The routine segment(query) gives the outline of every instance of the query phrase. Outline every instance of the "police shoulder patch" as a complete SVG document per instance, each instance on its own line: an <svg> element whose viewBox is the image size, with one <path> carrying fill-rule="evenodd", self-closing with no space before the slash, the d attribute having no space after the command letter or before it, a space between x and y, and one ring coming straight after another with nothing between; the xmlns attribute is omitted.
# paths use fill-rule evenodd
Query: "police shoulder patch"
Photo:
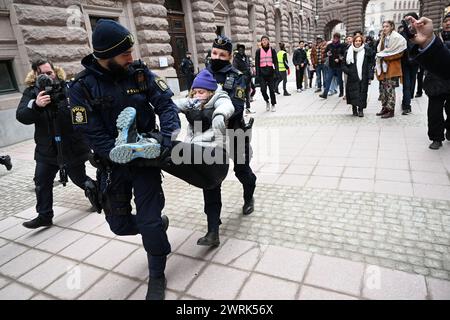
<svg viewBox="0 0 450 320"><path fill-rule="evenodd" d="M155 80L155 82L160 89L165 92L165 90L166 92L169 88L166 82L161 78L157 77Z"/></svg>
<svg viewBox="0 0 450 320"><path fill-rule="evenodd" d="M82 106L75 106L71 108L72 116L72 124L76 125L87 124L87 115L86 108Z"/></svg>
<svg viewBox="0 0 450 320"><path fill-rule="evenodd" d="M238 87L236 88L235 97L245 101L245 92L244 88L240 87Z"/></svg>

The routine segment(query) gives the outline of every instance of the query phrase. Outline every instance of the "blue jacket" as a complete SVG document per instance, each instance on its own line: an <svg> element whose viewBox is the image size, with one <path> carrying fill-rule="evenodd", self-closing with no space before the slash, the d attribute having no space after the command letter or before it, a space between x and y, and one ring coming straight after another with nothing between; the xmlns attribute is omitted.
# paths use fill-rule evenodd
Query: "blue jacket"
<svg viewBox="0 0 450 320"><path fill-rule="evenodd" d="M171 98L173 94L164 81L145 68L148 89L142 93L139 89L134 74L134 69L130 66L126 76L117 79L112 76L110 72L99 65L93 56L89 55L82 60L82 64L85 68L70 85L70 105L72 113L72 125L86 135L89 145L94 152L100 156L107 158L110 151L114 146L115 140L118 134L116 126L116 120L121 111L127 107L134 107L137 112L137 130L141 133L154 131L156 126L156 115L159 116L161 133L163 137L163 146L170 147L172 134L178 132L180 128L180 121L177 108Z"/></svg>
<svg viewBox="0 0 450 320"><path fill-rule="evenodd" d="M227 126L231 129L237 129L243 119L243 111L244 111L246 95L245 96L246 86L246 80L245 75L230 64L225 67L217 72L214 72L208 65L207 69L212 73L218 84L222 86L223 90L227 92L232 101L234 108L235 108L234 113L229 120L229 125Z"/></svg>

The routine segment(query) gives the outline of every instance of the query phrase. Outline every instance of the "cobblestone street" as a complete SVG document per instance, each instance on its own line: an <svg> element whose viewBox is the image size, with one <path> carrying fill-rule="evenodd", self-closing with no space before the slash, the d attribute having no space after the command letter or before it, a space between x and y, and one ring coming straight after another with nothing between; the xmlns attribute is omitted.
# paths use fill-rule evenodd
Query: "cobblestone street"
<svg viewBox="0 0 450 320"><path fill-rule="evenodd" d="M428 150L426 96L413 100L412 114L403 117L400 110L401 88L397 89L397 109L395 118L384 119L374 116L380 109L378 101L378 82L371 85L368 107L363 118L351 117L351 107L335 94L324 101L311 88L299 94L294 90L295 82L291 75L288 87L292 97L278 96L277 112L267 112L258 88L253 107L256 111L252 145L254 150L253 168L258 178L255 196L255 212L249 216L242 216L242 188L231 169L222 187L222 207L221 246L215 250L207 250L197 246L196 241L206 230L206 217L203 213L202 191L166 174L163 184L166 197L164 213L170 217L169 237L173 252L167 263L168 299L450 299L450 143L446 141L439 151ZM14 168L9 172L0 167L0 299L143 299L146 291L147 263L140 237L116 237L109 229L102 215L87 212L89 207L83 192L71 183L66 187L58 186L54 188L55 226L46 230L32 231L21 226L24 220L35 216L33 141L27 141L0 149L0 155L11 154ZM75 270L81 274L81 286L68 286ZM91 177L95 177L95 171L89 165L88 170Z"/></svg>

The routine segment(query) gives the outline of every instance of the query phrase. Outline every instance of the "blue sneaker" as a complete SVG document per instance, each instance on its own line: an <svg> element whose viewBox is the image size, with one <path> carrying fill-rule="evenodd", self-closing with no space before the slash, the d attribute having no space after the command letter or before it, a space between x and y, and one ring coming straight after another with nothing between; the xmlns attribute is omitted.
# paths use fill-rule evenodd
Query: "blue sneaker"
<svg viewBox="0 0 450 320"><path fill-rule="evenodd" d="M134 143L138 141L136 126L136 110L131 107L127 107L120 113L116 121L116 126L118 131L118 135L115 142L115 146L118 146L124 144L130 143Z"/></svg>
<svg viewBox="0 0 450 320"><path fill-rule="evenodd" d="M156 139L152 138L141 138L138 142L132 143L127 143L118 145L111 150L109 156L112 161L118 163L123 164L128 163L138 158L150 159L154 159L160 156L161 149L160 145Z"/></svg>

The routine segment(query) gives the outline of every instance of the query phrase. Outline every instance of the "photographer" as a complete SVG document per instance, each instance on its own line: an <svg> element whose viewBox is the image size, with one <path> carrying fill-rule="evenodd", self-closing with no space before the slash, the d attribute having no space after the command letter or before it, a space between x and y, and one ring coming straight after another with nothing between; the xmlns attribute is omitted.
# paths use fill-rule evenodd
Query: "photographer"
<svg viewBox="0 0 450 320"><path fill-rule="evenodd" d="M41 59L32 62L32 70L27 76L25 80L26 87L16 113L17 120L26 125L35 124L34 138L36 143L35 154L34 158L36 162L34 181L37 201L36 208L39 217L23 223L24 227L32 229L52 225L53 211L53 183L56 175L60 170L60 180L65 186L67 176L88 195L96 211L102 210L96 203L96 183L86 175L85 164L88 158L89 149L80 136L74 134L72 127L70 109L68 108L67 91L64 71L60 68L54 68L51 62Z"/></svg>
<svg viewBox="0 0 450 320"><path fill-rule="evenodd" d="M404 18L410 23L415 35L411 41L416 44L409 52L410 56L416 61L425 69L444 79L450 79L450 51L439 38L434 35L433 30L433 24L431 19L422 16L419 20L417 20L410 16Z"/></svg>

